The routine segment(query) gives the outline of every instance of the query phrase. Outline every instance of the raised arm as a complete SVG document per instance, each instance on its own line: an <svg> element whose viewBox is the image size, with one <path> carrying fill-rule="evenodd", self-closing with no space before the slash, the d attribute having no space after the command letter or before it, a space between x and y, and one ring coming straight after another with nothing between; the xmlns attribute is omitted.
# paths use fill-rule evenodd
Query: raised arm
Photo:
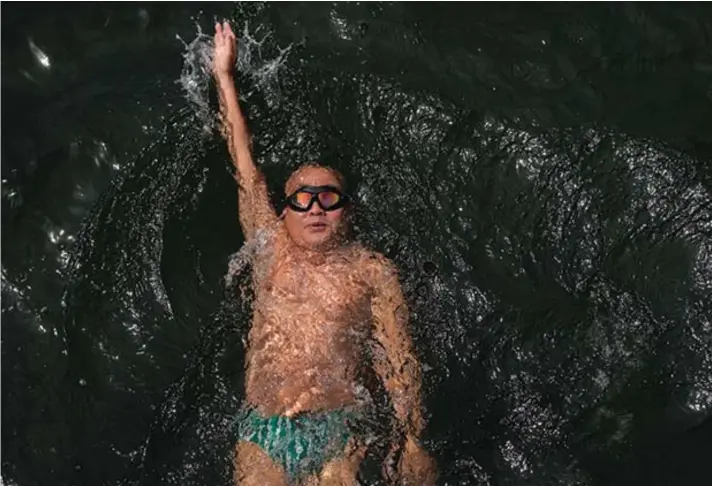
<svg viewBox="0 0 712 486"><path fill-rule="evenodd" d="M255 164L252 158L248 128L238 102L238 94L233 73L235 64L236 46L236 38L229 24L225 22L215 24L213 70L220 102L222 133L226 139L233 164L237 170L235 176L239 188L238 195L239 217L246 239L252 239L258 229L268 226L276 222L277 218L270 202L264 177Z"/></svg>
<svg viewBox="0 0 712 486"><path fill-rule="evenodd" d="M372 310L374 321L374 336L382 348L383 353L376 353L374 368L381 378L393 404L396 417L402 428L406 439L398 472L404 484L433 485L436 477L436 468L434 462L420 444L420 437L424 428L420 365L414 352L412 341L407 329L409 313L398 278L395 266L384 258L377 258L374 271L375 280Z"/></svg>

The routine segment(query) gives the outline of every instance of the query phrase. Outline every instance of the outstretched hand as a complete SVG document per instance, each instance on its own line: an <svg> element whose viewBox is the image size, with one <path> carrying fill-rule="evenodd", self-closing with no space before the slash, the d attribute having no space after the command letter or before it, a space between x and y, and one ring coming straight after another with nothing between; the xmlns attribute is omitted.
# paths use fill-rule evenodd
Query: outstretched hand
<svg viewBox="0 0 712 486"><path fill-rule="evenodd" d="M229 23L226 21L221 24L215 23L214 47L213 66L213 71L216 76L228 74L232 74L235 65L236 57L236 38Z"/></svg>

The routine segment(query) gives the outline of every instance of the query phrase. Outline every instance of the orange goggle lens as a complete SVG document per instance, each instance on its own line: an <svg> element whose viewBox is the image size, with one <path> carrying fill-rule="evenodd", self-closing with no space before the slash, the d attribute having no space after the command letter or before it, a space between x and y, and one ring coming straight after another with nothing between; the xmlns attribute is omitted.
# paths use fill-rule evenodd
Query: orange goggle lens
<svg viewBox="0 0 712 486"><path fill-rule="evenodd" d="M311 193L303 192L299 192L292 196L293 203L302 208L307 208L310 204L312 200L313 195Z"/></svg>

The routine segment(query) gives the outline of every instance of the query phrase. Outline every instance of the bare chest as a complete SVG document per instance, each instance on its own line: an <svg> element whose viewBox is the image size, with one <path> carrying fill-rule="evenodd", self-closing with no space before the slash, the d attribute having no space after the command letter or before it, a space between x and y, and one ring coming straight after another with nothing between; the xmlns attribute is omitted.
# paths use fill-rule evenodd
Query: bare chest
<svg viewBox="0 0 712 486"><path fill-rule="evenodd" d="M265 284L263 298L273 306L300 315L306 314L317 320L325 320L337 325L363 320L370 311L370 292L368 286L363 282L358 266L346 260L335 259L330 261L316 262L287 260L274 266Z"/></svg>

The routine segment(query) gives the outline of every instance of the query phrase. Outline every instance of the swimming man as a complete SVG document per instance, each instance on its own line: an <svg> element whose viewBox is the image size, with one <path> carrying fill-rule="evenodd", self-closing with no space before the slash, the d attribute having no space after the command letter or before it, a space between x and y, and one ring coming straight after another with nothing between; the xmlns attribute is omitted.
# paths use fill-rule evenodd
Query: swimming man
<svg viewBox="0 0 712 486"><path fill-rule="evenodd" d="M227 22L215 26L214 74L219 94L224 135L236 170L240 222L246 241L257 241L259 250L253 261L254 311L246 355L245 399L246 410L239 422L235 459L235 483L241 486L314 485L356 485L359 466L366 452L367 442L358 431L359 419L364 417L364 387L359 384L360 365L370 353L372 366L390 398L401 439L395 445L401 453L399 462L387 476L392 484L422 485L435 484L435 464L419 442L424 426L419 367L407 329L407 308L393 263L347 238L350 204L340 172L316 164L304 165L291 175L285 185L286 206L279 217L271 206L264 178L252 160L248 130L239 106L234 76L236 38Z"/></svg>

